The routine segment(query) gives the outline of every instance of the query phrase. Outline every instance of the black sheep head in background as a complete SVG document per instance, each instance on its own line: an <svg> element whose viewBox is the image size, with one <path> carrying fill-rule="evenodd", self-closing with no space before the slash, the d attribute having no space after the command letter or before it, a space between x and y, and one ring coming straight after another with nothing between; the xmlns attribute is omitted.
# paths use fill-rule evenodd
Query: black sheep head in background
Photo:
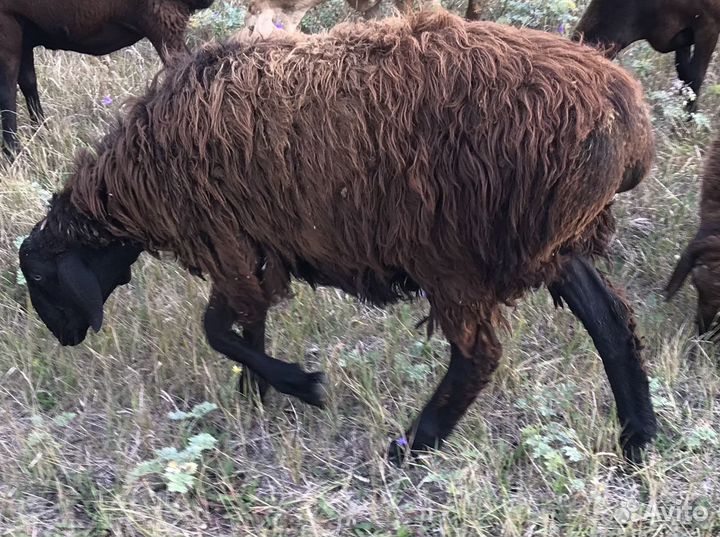
<svg viewBox="0 0 720 537"><path fill-rule="evenodd" d="M624 48L633 42L642 38L637 27L636 19L639 15L644 3L633 0L594 0L590 4L579 22L572 37L576 41L582 39L586 44L602 48L606 56L613 58Z"/></svg>
<svg viewBox="0 0 720 537"><path fill-rule="evenodd" d="M622 50L637 40L646 40L657 51L663 53L674 52L676 68L679 79L693 90L694 94L687 102L687 111L694 112L697 107L697 100L720 33L720 0L592 0L575 29L573 38L600 48L607 57L613 58Z"/></svg>

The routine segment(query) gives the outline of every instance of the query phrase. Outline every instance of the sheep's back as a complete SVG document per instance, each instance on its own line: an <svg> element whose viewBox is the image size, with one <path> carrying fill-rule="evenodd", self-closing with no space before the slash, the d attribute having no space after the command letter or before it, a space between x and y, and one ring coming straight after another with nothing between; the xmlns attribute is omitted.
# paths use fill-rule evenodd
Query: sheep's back
<svg viewBox="0 0 720 537"><path fill-rule="evenodd" d="M700 207L701 227L712 229L716 234L720 229L720 187L720 136L716 136L707 151L703 167L702 183Z"/></svg>

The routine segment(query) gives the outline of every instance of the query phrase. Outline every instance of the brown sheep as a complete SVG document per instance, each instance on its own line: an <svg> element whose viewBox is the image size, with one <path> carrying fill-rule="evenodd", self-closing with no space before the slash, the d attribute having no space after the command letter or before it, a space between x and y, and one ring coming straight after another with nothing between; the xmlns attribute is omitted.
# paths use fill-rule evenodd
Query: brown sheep
<svg viewBox="0 0 720 537"><path fill-rule="evenodd" d="M324 2L326 0L249 0L248 9L243 31L246 35L266 37L279 28L288 31L296 30L307 11ZM378 17L380 14L381 0L346 0L347 4L353 9L361 13L363 17L368 18ZM394 0L395 9L401 13L410 13L413 8L413 0ZM439 0L419 0L419 9L428 9L435 8L440 6Z"/></svg>
<svg viewBox="0 0 720 537"><path fill-rule="evenodd" d="M605 366L617 403L625 454L634 458L655 433L655 420L631 310L594 268L588 257L604 252L614 225L609 207L615 194L632 188L647 174L652 156L651 125L638 83L591 49L550 34L480 22L470 23L444 12L424 12L411 17L340 26L320 37L278 33L269 39L208 44L166 71L92 154L82 153L66 188L53 199L47 218L38 224L21 246L20 261L36 311L62 344L74 345L83 340L89 327L101 328L103 302L116 286L130 281L130 266L141 251L173 253L192 272L210 275L214 284L203 324L211 347L249 368L259 379L261 393L269 385L312 404L322 405L321 376L266 355L263 335L268 308L288 294L291 276L316 285L330 285L379 306L425 293L431 305L431 325L439 325L451 344L450 367L408 436L415 451L441 444L490 378L502 355L495 328L502 324L501 304L512 304L530 289L547 283L558 305L565 302L589 330ZM243 328L242 337L231 330L235 322Z"/></svg>
<svg viewBox="0 0 720 537"><path fill-rule="evenodd" d="M244 31L256 36L265 37L269 36L277 27L287 31L295 31L307 11L320 4L326 0L251 0L248 5Z"/></svg>
<svg viewBox="0 0 720 537"><path fill-rule="evenodd" d="M184 39L187 21L193 11L209 7L213 0L105 0L99 1L77 0L0 0L0 109L5 153L11 157L18 150L16 108L16 93L18 84L26 100L31 119L36 124L42 121L43 113L38 93L33 54L33 49L37 46L96 55L104 55L130 45L145 37L150 40L165 62L168 55L187 50Z"/></svg>
<svg viewBox="0 0 720 537"><path fill-rule="evenodd" d="M637 40L647 40L654 49L662 53L675 52L677 73L681 81L689 85L697 97L699 93L720 32L720 0L592 0L575 30L574 39L582 39L587 43L604 46L607 56L612 57ZM688 109L693 112L697 106L696 98L688 101Z"/></svg>
<svg viewBox="0 0 720 537"><path fill-rule="evenodd" d="M720 136L714 140L707 155L703 175L700 208L700 226L694 237L686 248L677 264L666 288L666 295L669 300L680 288L690 272L698 294L696 321L700 335L713 328L713 322L720 308Z"/></svg>

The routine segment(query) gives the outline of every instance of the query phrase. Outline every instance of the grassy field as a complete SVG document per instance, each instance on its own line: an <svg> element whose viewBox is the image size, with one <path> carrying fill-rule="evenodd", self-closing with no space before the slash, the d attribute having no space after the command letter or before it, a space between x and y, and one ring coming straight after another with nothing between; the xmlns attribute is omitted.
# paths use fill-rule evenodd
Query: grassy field
<svg viewBox="0 0 720 537"><path fill-rule="evenodd" d="M696 341L693 328L694 291L688 287L669 305L660 294L677 256L696 225L701 163L719 104L720 67L712 66L698 119L687 123L679 112L672 60L638 44L620 60L641 78L654 109L658 146L653 176L635 190L618 198L618 233L606 271L628 290L644 340L660 431L643 469L628 468L619 456L612 398L601 363L586 333L568 311L555 311L546 289L531 295L509 314L513 332L503 334L504 360L491 385L481 395L443 451L404 469L389 466L384 457L389 438L399 435L430 394L446 366L448 347L438 336L429 341L414 326L428 308L423 303L399 305L386 311L368 308L334 290L295 286L295 299L278 306L270 317L269 354L327 372L329 403L322 411L274 393L264 405L254 406L236 392L238 369L206 345L200 322L209 287L172 264L142 256L131 283L108 300L104 329L75 348L61 348L32 310L17 268L17 243L43 215L48 197L66 178L74 152L105 133L126 97L141 92L160 64L146 42L103 58L38 51L38 69L47 121L37 132L29 129L26 111L21 111L23 153L12 166L0 165L0 535L27 536L444 536L715 536L720 534L720 373L714 348Z"/></svg>

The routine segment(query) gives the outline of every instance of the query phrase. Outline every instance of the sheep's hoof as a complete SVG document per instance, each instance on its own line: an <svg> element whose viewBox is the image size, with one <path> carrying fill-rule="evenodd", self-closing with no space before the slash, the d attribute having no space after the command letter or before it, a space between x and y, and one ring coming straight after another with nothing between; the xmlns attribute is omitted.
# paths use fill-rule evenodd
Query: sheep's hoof
<svg viewBox="0 0 720 537"><path fill-rule="evenodd" d="M430 443L419 441L417 437L414 441L411 448L405 435L391 442L389 447L387 456L390 463L399 467L409 460L416 461L422 456L428 454L430 450L440 448L442 444L442 439L435 439Z"/></svg>
<svg viewBox="0 0 720 537"><path fill-rule="evenodd" d="M644 451L643 447L635 446L631 446L626 444L623 448L623 454L626 461L632 465L639 466L643 465L644 459L643 455Z"/></svg>
<svg viewBox="0 0 720 537"><path fill-rule="evenodd" d="M409 448L407 440L403 437L391 441L387 455L388 461L395 466L401 467L408 458L412 456L412 452Z"/></svg>
<svg viewBox="0 0 720 537"><path fill-rule="evenodd" d="M310 373L306 373L308 379L307 381L307 389L305 393L297 396L307 403L324 409L326 397L326 392L324 387L325 375L323 372L312 372Z"/></svg>
<svg viewBox="0 0 720 537"><path fill-rule="evenodd" d="M655 436L656 432L656 427L654 423L647 426L645 430L641 430L634 432L624 432L620 440L624 457L629 463L639 466L643 464L645 449Z"/></svg>
<svg viewBox="0 0 720 537"><path fill-rule="evenodd" d="M288 368L283 373L282 377L276 382L272 384L277 390L288 395L292 395L309 404L318 407L323 408L325 403L326 394L323 384L325 376L323 372L305 372L296 364L288 364Z"/></svg>

